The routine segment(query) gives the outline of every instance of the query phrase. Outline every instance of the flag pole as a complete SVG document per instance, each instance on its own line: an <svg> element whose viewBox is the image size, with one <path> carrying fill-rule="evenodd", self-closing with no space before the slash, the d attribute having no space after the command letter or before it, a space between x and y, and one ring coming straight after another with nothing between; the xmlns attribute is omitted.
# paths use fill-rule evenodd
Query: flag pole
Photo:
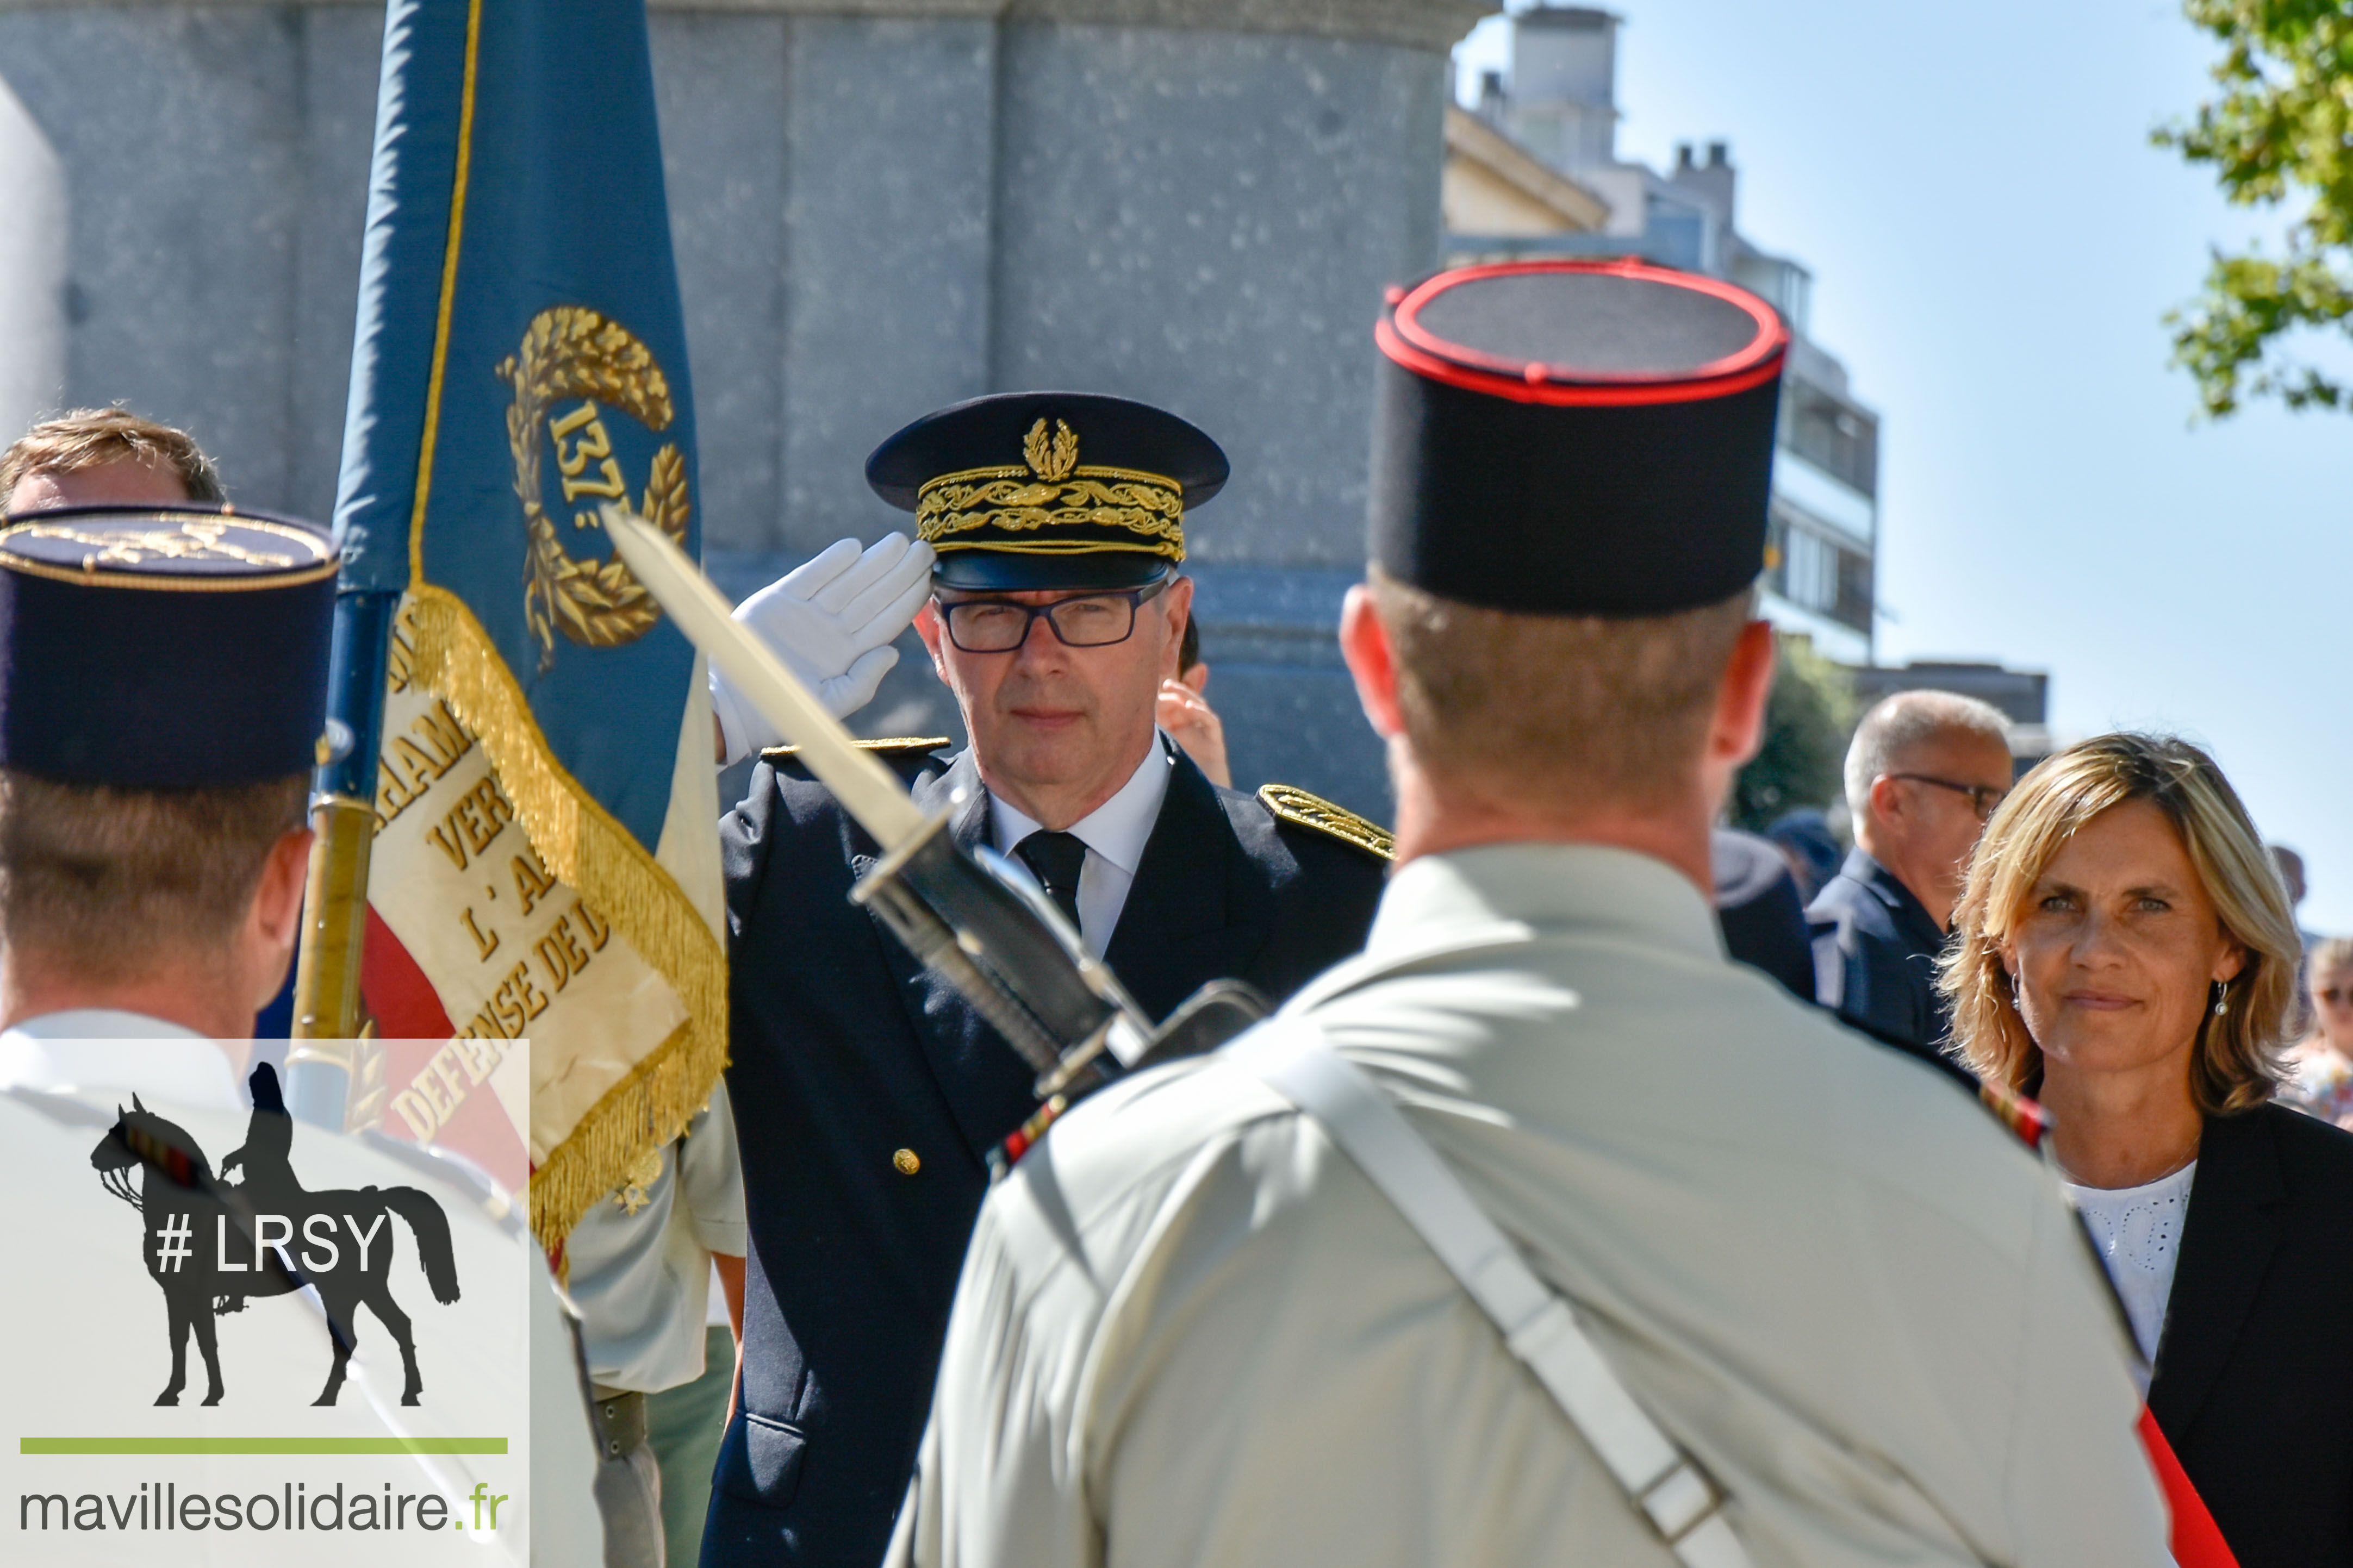
<svg viewBox="0 0 2353 1568"><path fill-rule="evenodd" d="M323 740L310 801L314 840L308 870L304 925L297 962L292 1047L288 1057L288 1103L298 1118L340 1129L345 1125L360 1066L352 1052L364 1026L360 990L379 750L385 704L390 634L400 598L398 593L353 592L337 600L330 666L330 741Z"/></svg>

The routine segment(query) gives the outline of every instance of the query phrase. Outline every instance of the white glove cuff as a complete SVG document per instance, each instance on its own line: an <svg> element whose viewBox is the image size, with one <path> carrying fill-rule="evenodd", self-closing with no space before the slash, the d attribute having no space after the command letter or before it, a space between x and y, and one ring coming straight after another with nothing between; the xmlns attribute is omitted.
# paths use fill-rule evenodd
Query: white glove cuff
<svg viewBox="0 0 2353 1568"><path fill-rule="evenodd" d="M750 753L754 748L732 689L715 667L709 671L708 684L714 716L719 723L725 752L721 767L731 766Z"/></svg>

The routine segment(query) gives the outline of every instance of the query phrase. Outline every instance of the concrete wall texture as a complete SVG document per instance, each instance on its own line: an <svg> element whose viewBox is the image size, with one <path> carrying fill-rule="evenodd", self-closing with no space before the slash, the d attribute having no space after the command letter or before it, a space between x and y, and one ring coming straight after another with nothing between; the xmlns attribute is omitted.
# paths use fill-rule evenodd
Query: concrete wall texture
<svg viewBox="0 0 2353 1568"><path fill-rule="evenodd" d="M651 30L670 199L698 406L706 542L716 574L741 593L845 533L871 538L908 522L864 489L863 457L883 436L932 407L992 391L1053 385L1155 401L1200 424L1228 447L1235 479L1188 524L1213 699L1226 716L1240 784L1277 777L1385 814L1378 752L1339 669L1330 627L1359 553L1372 368L1369 328L1383 289L1435 265L1447 47L1491 5L1484 0L719 0L656 4ZM333 498L378 70L381 8L353 4L0 4L0 108L13 89L24 123L0 141L0 189L47 155L63 176L66 282L44 322L40 289L0 290L9 332L62 337L60 407L118 401L194 430L245 502L323 517ZM862 725L871 732L954 731L953 706L911 650Z"/></svg>
<svg viewBox="0 0 2353 1568"><path fill-rule="evenodd" d="M67 216L64 171L53 148L16 96L0 80L0 212L9 216L0 226L0 430L20 429L51 401L64 379L65 326L63 304L67 275Z"/></svg>

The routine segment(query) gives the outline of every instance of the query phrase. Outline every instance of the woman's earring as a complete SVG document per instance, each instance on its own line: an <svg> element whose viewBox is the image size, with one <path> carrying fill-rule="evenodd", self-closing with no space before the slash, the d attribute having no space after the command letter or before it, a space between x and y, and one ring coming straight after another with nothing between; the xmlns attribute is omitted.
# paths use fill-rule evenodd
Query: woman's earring
<svg viewBox="0 0 2353 1568"><path fill-rule="evenodd" d="M2215 998L2212 1006L2213 1015L2219 1017L2228 1013L2227 983L2216 982L2214 985Z"/></svg>

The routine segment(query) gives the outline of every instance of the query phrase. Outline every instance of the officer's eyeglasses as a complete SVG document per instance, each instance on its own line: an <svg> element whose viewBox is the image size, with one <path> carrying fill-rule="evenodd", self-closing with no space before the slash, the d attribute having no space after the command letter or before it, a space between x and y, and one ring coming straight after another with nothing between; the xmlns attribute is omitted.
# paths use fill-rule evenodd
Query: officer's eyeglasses
<svg viewBox="0 0 2353 1568"><path fill-rule="evenodd" d="M1034 605L999 598L935 600L953 645L968 653L993 653L1017 650L1026 642L1034 623L1042 618L1062 644L1078 648L1109 646L1126 641L1134 633L1138 606L1164 593L1172 579L1166 578L1137 590L1080 595Z"/></svg>
<svg viewBox="0 0 2353 1568"><path fill-rule="evenodd" d="M1918 773L1901 773L1886 774L1888 778L1920 783L1968 795L1972 809L1980 824L1985 823L2009 793L2009 786L1993 786L1966 784Z"/></svg>

